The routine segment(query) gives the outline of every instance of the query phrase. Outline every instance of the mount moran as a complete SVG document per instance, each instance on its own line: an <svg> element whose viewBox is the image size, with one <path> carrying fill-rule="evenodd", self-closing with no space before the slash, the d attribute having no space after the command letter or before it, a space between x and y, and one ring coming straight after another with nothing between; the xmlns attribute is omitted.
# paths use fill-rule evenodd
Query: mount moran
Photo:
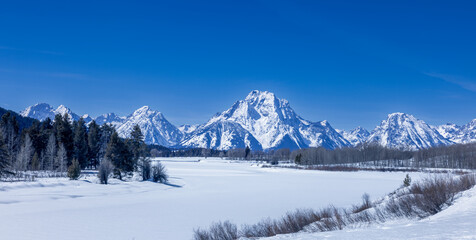
<svg viewBox="0 0 476 240"><path fill-rule="evenodd" d="M351 131L338 130L333 128L327 120L315 122L306 120L297 115L287 100L278 98L271 92L254 90L245 99L235 102L230 109L215 115L206 123L199 125L184 125L177 127L170 123L161 112L153 110L147 106L141 107L128 116L118 116L114 113L104 114L93 119L88 114L81 117L88 123L95 119L97 124L110 124L114 126L121 137L128 137L134 125L138 124L144 134L146 143L176 148L209 148L221 150L249 147L254 150L263 150L285 148L295 149L320 146L330 149L357 145L364 143L376 143L387 147L413 150L449 144L476 142L476 119L463 126L458 126L454 124L447 124L439 126L431 126L409 114L401 113L392 113L378 126L370 132L363 128L359 127ZM80 119L80 116L74 113L68 108L62 105L55 109L46 103L41 103L29 107L20 113L23 117L30 117L42 121L48 118L53 119L56 114L68 114L71 121Z"/></svg>

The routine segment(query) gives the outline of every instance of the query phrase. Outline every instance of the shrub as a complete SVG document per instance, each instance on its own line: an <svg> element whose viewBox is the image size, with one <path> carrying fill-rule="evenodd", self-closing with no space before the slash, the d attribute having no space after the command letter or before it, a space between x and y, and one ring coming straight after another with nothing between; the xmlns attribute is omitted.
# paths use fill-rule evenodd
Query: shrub
<svg viewBox="0 0 476 240"><path fill-rule="evenodd" d="M242 226L239 232L236 231L236 226L228 222L214 224L207 230L196 229L194 237L197 240L211 240L220 239L257 238L274 236L280 234L295 233L303 230L320 232L337 230L342 229L350 224L369 223L379 221L383 221L397 217L426 217L434 214L440 211L446 205L451 204L455 197L459 192L467 190L476 185L476 180L475 175L468 174L457 178L451 176L443 177L436 177L425 179L414 184L409 188L400 189L388 196L388 201L382 202L372 203L368 194L362 196L362 205L353 207L349 210L336 208L332 206L318 211L310 210L299 210L285 214L282 218L277 220L265 219L256 224ZM237 236L234 238L227 238L231 236ZM370 208L373 211L365 211Z"/></svg>
<svg viewBox="0 0 476 240"><path fill-rule="evenodd" d="M168 176L165 168L159 161L157 164L152 167L152 180L155 182L166 183L168 180Z"/></svg>
<svg viewBox="0 0 476 240"><path fill-rule="evenodd" d="M410 174L406 174L406 176L403 182L403 186L405 187L409 187L411 184L411 179L409 175Z"/></svg>
<svg viewBox="0 0 476 240"><path fill-rule="evenodd" d="M114 168L113 164L108 160L106 159L102 161L101 160L98 171L98 177L100 181L101 184L108 184L108 179Z"/></svg>
<svg viewBox="0 0 476 240"><path fill-rule="evenodd" d="M81 171L79 163L77 159L73 159L72 164L68 167L68 171L67 175L70 179L71 180L77 180L80 176Z"/></svg>
<svg viewBox="0 0 476 240"><path fill-rule="evenodd" d="M197 240L233 240L238 239L238 229L236 225L228 221L224 221L226 222L220 222L212 224L212 225L208 231L199 229L194 231L195 233L194 239Z"/></svg>
<svg viewBox="0 0 476 240"><path fill-rule="evenodd" d="M151 177L151 171L152 171L150 159L146 158L141 158L139 162L139 168L141 177L142 175L142 180L145 181L150 179Z"/></svg>

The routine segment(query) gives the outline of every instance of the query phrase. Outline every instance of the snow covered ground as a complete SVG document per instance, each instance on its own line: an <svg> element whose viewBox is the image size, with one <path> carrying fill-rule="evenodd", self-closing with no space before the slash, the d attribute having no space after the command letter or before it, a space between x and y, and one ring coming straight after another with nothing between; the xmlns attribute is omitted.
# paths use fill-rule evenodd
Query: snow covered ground
<svg viewBox="0 0 476 240"><path fill-rule="evenodd" d="M91 176L77 181L70 181L66 179L39 179L35 182L8 183L0 182L0 225L1 239L11 240L22 239L63 239L112 239L116 240L169 239L192 239L193 229L199 227L208 227L213 221L228 220L238 224L254 223L266 217L277 218L286 212L300 208L320 208L332 204L338 207L345 207L359 202L363 193L368 192L372 198L380 197L392 191L401 185L405 173L359 172L338 172L306 171L293 169L263 168L251 163L241 163L215 159L182 158L162 159L169 172L171 184L167 185L148 182L121 182L114 179L109 186L97 184L96 178ZM416 229L429 226L436 216L426 222L422 221L409 226L401 225L400 229ZM319 235L323 237L334 234L351 237L365 230L351 230L356 233L344 231ZM420 173L409 173L415 181L427 175ZM375 227L365 231L377 234L384 227ZM399 228L388 228L397 233Z"/></svg>
<svg viewBox="0 0 476 240"><path fill-rule="evenodd" d="M463 193L461 197L456 200L452 206L433 216L418 221L409 219L404 219L397 221L388 222L383 224L374 224L368 227L361 227L353 229L347 229L336 231L316 233L303 233L280 235L268 238L261 238L264 240L303 240L326 239L352 240L357 239L393 239L397 240L404 239L432 240L437 239L453 239L457 240L464 239L476 239L476 229L474 225L476 222L476 187Z"/></svg>

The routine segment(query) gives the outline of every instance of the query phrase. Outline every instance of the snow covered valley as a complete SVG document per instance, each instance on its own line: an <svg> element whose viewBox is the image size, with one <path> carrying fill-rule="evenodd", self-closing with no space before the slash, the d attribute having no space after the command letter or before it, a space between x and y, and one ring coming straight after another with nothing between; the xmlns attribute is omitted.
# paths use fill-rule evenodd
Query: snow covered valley
<svg viewBox="0 0 476 240"><path fill-rule="evenodd" d="M292 169L266 168L247 162L237 162L215 159L183 158L166 158L160 159L167 168L170 178L170 185L139 181L123 182L113 179L109 185L98 184L95 176L84 177L77 181L70 181L66 179L38 179L34 182L0 183L0 230L5 239L116 239L138 240L145 239L192 239L194 230L199 227L206 228L214 221L229 220L237 224L253 224L266 217L277 218L290 211L300 208L311 208L318 209L332 204L337 207L346 207L360 202L363 193L368 193L372 199L381 197L397 188L401 185L406 173L305 171ZM382 230L390 225L386 225L358 230L321 233L314 235L305 234L289 236L278 236L277 239L311 239L331 237L338 239L355 236L354 232L366 238L367 232L381 239ZM403 232L407 229L424 229L437 219L445 220L445 211L415 224L401 223L392 229L393 233ZM418 180L428 175L423 173L409 173L413 180ZM457 201L464 202L474 198L465 197ZM467 231L473 231L474 238L474 229L467 227ZM475 209L467 209L475 213Z"/></svg>

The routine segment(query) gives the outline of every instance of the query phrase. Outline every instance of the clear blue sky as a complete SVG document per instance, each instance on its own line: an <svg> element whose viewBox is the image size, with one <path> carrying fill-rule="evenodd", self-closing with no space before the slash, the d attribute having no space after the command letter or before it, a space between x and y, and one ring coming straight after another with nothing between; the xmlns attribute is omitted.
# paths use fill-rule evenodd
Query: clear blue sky
<svg viewBox="0 0 476 240"><path fill-rule="evenodd" d="M108 112L125 115L146 104L162 112L174 124L203 123L215 113L226 109L253 89L273 91L281 98L287 98L298 114L307 119L315 121L327 119L336 128L350 129L359 125L371 129L390 113L398 111L409 113L432 124L451 122L464 125L476 116L476 3L472 1L224 1L136 1L3 1L0 10L0 106L18 111L38 102L46 102L56 106L64 104L79 114L89 113L94 116Z"/></svg>

